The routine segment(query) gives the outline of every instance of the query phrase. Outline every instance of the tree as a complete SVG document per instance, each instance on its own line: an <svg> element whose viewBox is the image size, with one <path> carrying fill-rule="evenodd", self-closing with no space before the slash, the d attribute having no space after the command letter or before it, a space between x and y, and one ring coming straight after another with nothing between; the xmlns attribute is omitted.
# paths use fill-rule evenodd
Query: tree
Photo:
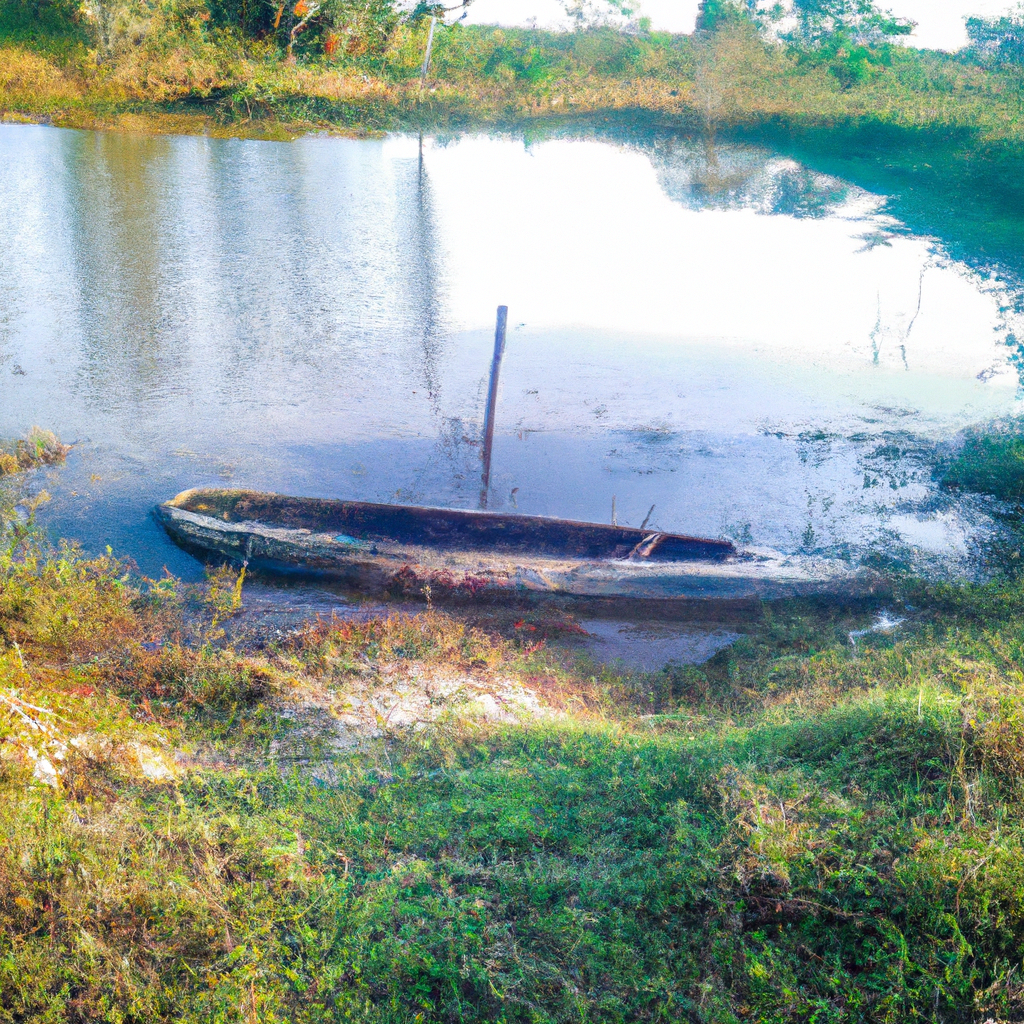
<svg viewBox="0 0 1024 1024"><path fill-rule="evenodd" d="M701 0L698 9L695 29L698 34L713 33L727 27L742 24L751 24L764 31L785 12L782 4L777 2L767 5L761 0Z"/></svg>
<svg viewBox="0 0 1024 1024"><path fill-rule="evenodd" d="M719 125L730 121L735 115L741 94L759 87L771 73L771 47L767 46L754 23L745 19L718 24L714 31L700 31L693 45L693 83L690 90L692 104L702 121L707 145L709 166L715 165L714 145Z"/></svg>
<svg viewBox="0 0 1024 1024"><path fill-rule="evenodd" d="M561 5L569 18L574 30L579 31L604 26L614 22L627 20L636 13L636 6L628 0L561 0Z"/></svg>
<svg viewBox="0 0 1024 1024"><path fill-rule="evenodd" d="M848 89L867 79L889 61L889 45L898 38L909 35L916 24L879 8L870 0L792 0L790 14L795 27L782 37L801 52L805 58L821 60L843 89Z"/></svg>
<svg viewBox="0 0 1024 1024"><path fill-rule="evenodd" d="M811 48L846 44L861 47L876 47L910 34L915 27L915 23L880 9L870 0L792 0L791 16L796 20L795 29L789 35L789 40Z"/></svg>
<svg viewBox="0 0 1024 1024"><path fill-rule="evenodd" d="M964 20L971 47L975 54L983 59L1002 64L1024 64L1024 5L1020 5L1015 13L995 18L970 17Z"/></svg>

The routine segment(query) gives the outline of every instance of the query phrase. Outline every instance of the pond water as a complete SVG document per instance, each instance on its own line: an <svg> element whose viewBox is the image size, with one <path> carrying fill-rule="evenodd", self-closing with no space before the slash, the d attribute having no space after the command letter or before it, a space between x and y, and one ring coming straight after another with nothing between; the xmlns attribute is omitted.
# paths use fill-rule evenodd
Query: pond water
<svg viewBox="0 0 1024 1024"><path fill-rule="evenodd" d="M888 200L764 149L668 138L626 143L589 139L520 140L469 135L455 140L305 138L289 143L112 134L0 125L0 435L15 436L37 422L76 444L66 466L34 479L54 496L41 514L54 533L133 557L144 572L198 576L199 566L169 543L149 516L152 506L186 487L213 484L323 496L475 507L479 492L479 442L497 304L508 304L511 326L502 374L490 507L608 522L614 498L620 523L640 524L653 504L652 524L662 529L730 537L775 548L859 554L878 547L928 559L963 560L986 522L978 506L938 492L931 478L936 451L964 426L1019 410L1020 380L1014 356L1014 267L995 274L950 257L939 238L914 235L893 215Z"/></svg>

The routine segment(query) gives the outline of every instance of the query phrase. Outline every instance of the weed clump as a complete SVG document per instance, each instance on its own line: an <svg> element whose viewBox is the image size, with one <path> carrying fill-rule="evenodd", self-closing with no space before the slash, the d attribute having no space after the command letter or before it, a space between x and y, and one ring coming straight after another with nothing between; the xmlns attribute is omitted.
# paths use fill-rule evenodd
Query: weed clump
<svg viewBox="0 0 1024 1024"><path fill-rule="evenodd" d="M172 642L153 654L137 646L125 652L112 673L123 696L130 700L160 701L180 712L218 712L234 708L251 708L269 700L274 692L274 674L267 668L223 650L200 649Z"/></svg>
<svg viewBox="0 0 1024 1024"><path fill-rule="evenodd" d="M351 671L362 661L424 661L441 662L466 668L492 666L498 663L507 649L498 639L441 612L430 610L416 615L394 614L365 621L317 620L306 625L290 642L290 647L306 665L322 670Z"/></svg>
<svg viewBox="0 0 1024 1024"><path fill-rule="evenodd" d="M11 475L41 466L63 463L71 447L65 444L51 431L33 427L24 438L11 442L0 442L0 477Z"/></svg>

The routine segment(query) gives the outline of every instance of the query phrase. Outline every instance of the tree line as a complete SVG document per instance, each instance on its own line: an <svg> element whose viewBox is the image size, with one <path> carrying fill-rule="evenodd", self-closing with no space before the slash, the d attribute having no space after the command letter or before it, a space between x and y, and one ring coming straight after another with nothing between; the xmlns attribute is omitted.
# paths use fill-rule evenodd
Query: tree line
<svg viewBox="0 0 1024 1024"><path fill-rule="evenodd" d="M26 42L66 39L95 49L98 61L154 38L257 45L262 56L358 65L385 73L396 38L425 34L425 23L433 17L444 28L458 30L472 0L239 0L0 0L0 37ZM871 0L702 0L694 29L697 39L740 27L797 55L800 60L826 64L843 86L853 86L890 61L892 47L913 33L914 22L895 16ZM671 45L666 33L655 33L634 0L561 0L573 33L626 35L639 45ZM965 20L970 43L964 57L995 65L1024 64L1024 2L1016 12L997 17L970 17ZM536 44L514 70L518 77L529 77L551 61ZM491 54L490 65L503 62Z"/></svg>

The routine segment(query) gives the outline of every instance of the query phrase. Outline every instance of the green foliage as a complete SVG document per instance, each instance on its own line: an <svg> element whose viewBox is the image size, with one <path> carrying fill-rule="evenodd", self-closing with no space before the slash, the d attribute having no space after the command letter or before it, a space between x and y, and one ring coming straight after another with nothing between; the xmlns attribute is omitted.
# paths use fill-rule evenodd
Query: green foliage
<svg viewBox="0 0 1024 1024"><path fill-rule="evenodd" d="M480 80L503 83L520 83L524 89L549 88L577 77L582 73L614 77L631 77L648 73L654 58L679 70L686 58L686 40L676 37L655 41L627 35L609 28L597 28L581 32L563 34L521 29L466 28L456 25L436 34L431 76L436 80L463 81Z"/></svg>
<svg viewBox="0 0 1024 1024"><path fill-rule="evenodd" d="M814 48L824 45L850 43L859 46L876 46L898 37L910 35L915 23L894 16L878 7L872 0L794 0L791 10L797 24L791 39L799 44Z"/></svg>
<svg viewBox="0 0 1024 1024"><path fill-rule="evenodd" d="M86 561L79 558L73 548L64 547L57 552L47 551L23 525L0 538L0 645L32 643L45 654L61 657L90 657L123 632L135 618L132 609L133 592L126 584L126 568L114 559L102 557Z"/></svg>
<svg viewBox="0 0 1024 1024"><path fill-rule="evenodd" d="M795 0L792 12L796 19L796 27L784 36L804 63L824 65L844 90L867 82L892 62L891 41L912 32L914 23L882 11L870 0Z"/></svg>
<svg viewBox="0 0 1024 1024"><path fill-rule="evenodd" d="M255 37L274 33L274 24L278 6L271 3L249 0L209 0L207 5L211 26L224 29L235 29L243 34ZM287 27L288 22L282 13L282 19Z"/></svg>
<svg viewBox="0 0 1024 1024"><path fill-rule="evenodd" d="M0 0L0 39L34 43L47 49L60 51L84 42L85 36L80 0Z"/></svg>
<svg viewBox="0 0 1024 1024"><path fill-rule="evenodd" d="M765 30L784 14L782 3L777 3L766 6L762 0L700 0L694 29L699 33L713 33L740 24L750 24Z"/></svg>
<svg viewBox="0 0 1024 1024"><path fill-rule="evenodd" d="M1020 7L1016 13L991 18L969 17L965 22L967 32L973 52L984 61L1012 64L1024 64L1024 7Z"/></svg>
<svg viewBox="0 0 1024 1024"><path fill-rule="evenodd" d="M968 433L959 451L946 470L942 480L943 486L992 495L1002 500L1020 502L1024 496L1024 437L1015 429L1009 428L1004 430Z"/></svg>
<svg viewBox="0 0 1024 1024"><path fill-rule="evenodd" d="M702 0L699 6L695 24L696 32L714 32L726 25L735 23L742 19L746 13L743 7L728 0Z"/></svg>

